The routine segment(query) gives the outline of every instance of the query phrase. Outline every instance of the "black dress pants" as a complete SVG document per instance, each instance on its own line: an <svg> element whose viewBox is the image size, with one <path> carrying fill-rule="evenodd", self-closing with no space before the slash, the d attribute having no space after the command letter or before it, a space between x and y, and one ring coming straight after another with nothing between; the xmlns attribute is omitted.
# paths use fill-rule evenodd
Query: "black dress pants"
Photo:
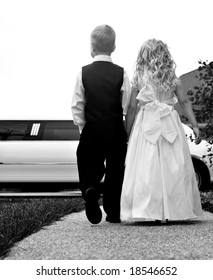
<svg viewBox="0 0 213 280"><path fill-rule="evenodd" d="M122 121L117 122L87 122L82 131L77 152L77 158L80 186L83 198L86 190L90 187L95 187L100 194L101 190L101 184L100 183L105 175L103 186L103 207L107 215L115 217L120 217L120 199L123 180L124 173L125 159L127 148L127 135Z"/></svg>

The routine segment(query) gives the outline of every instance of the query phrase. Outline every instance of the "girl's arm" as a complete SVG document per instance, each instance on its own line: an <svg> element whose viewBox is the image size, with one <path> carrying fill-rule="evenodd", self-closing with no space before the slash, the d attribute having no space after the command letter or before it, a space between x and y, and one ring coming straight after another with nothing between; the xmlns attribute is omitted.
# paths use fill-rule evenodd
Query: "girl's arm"
<svg viewBox="0 0 213 280"><path fill-rule="evenodd" d="M136 98L138 94L138 90L136 88L132 88L131 93L130 101L129 106L127 111L126 120L126 126L127 134L129 137L134 121L137 110L138 100Z"/></svg>
<svg viewBox="0 0 213 280"><path fill-rule="evenodd" d="M175 91L180 105L183 110L184 114L185 114L189 121L192 125L193 131L195 135L195 143L198 144L201 142L200 133L196 119L192 108L191 103L188 99L183 89L182 83L180 82L177 86Z"/></svg>

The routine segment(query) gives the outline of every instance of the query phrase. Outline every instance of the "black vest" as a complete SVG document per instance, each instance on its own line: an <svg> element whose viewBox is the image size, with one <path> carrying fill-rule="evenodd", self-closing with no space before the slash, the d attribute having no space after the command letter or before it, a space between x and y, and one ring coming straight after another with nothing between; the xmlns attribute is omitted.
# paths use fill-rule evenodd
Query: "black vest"
<svg viewBox="0 0 213 280"><path fill-rule="evenodd" d="M85 91L85 120L88 122L123 121L122 96L121 89L123 82L123 76L124 72L123 68L110 62L101 61L97 61L82 68L82 80Z"/></svg>

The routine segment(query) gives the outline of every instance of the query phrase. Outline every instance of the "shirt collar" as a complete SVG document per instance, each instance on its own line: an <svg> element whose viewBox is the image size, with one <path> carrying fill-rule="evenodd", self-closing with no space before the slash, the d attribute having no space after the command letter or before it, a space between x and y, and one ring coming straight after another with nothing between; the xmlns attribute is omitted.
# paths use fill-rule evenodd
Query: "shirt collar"
<svg viewBox="0 0 213 280"><path fill-rule="evenodd" d="M94 62L97 61L113 62L112 61L112 60L110 56L106 55L98 55L94 57Z"/></svg>

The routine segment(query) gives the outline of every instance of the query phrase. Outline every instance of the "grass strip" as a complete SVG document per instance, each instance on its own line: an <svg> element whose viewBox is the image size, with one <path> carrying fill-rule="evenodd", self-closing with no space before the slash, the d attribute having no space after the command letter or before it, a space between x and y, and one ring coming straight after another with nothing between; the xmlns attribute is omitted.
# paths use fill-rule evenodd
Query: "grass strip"
<svg viewBox="0 0 213 280"><path fill-rule="evenodd" d="M65 198L55 197L54 198L48 197L44 197L42 198L1 198L0 201L0 259L4 258L8 252L11 247L17 242L28 236L33 233L37 232L39 230L44 226L49 225L54 222L71 213L81 211L84 207L83 199L80 197L69 197Z"/></svg>

